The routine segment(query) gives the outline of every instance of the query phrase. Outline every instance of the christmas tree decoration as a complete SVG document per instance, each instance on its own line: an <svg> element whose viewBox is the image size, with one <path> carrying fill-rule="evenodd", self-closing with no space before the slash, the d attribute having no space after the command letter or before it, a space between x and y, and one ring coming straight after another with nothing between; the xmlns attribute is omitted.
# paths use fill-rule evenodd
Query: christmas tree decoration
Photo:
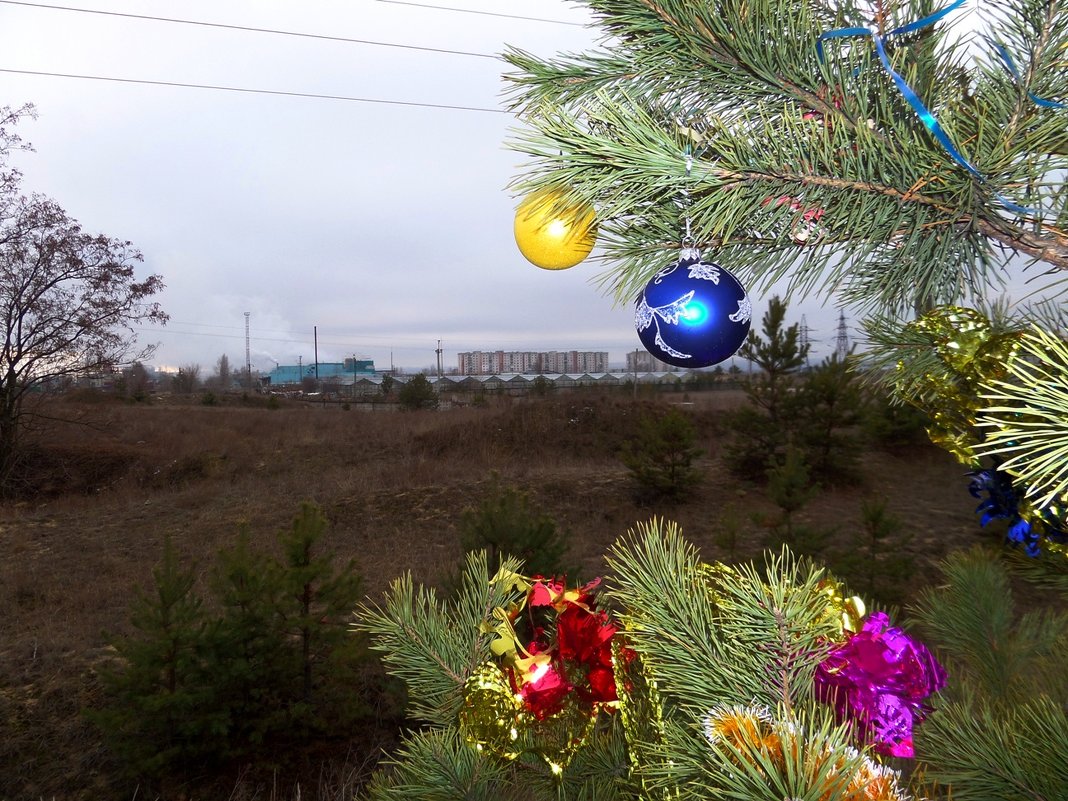
<svg viewBox="0 0 1068 801"><path fill-rule="evenodd" d="M791 224L791 236L794 242L799 245L816 244L827 234L826 230L819 222L825 213L824 209L814 206L808 207L798 198L786 196L781 196L777 198L766 198L761 205L765 207L775 208L786 205L795 216Z"/></svg>
<svg viewBox="0 0 1068 801"><path fill-rule="evenodd" d="M914 640L901 629L889 626L889 617L883 612L875 612L866 619L862 628L821 662L815 676L817 696L835 707L841 719L853 723L865 744L873 745L876 752L897 757L914 757L912 727L924 718L929 711L923 702L931 695L944 687L946 680L945 670L925 645Z"/></svg>
<svg viewBox="0 0 1068 801"><path fill-rule="evenodd" d="M908 801L911 797L902 786L900 773L851 748L837 754L833 748L821 747L821 737L807 736L804 725L790 721L776 720L769 709L752 705L714 708L703 720L703 733L725 762L736 771L767 782L775 772L795 772L801 775L810 798L826 801L842 798L856 798L865 801Z"/></svg>
<svg viewBox="0 0 1068 801"><path fill-rule="evenodd" d="M1012 548L1023 544L1028 557L1037 557L1045 551L1068 553L1065 546L1068 541L1068 525L1064 505L1050 505L1039 509L1033 508L1024 495L1024 490L1014 482L1013 478L999 466L971 472L972 479L969 485L969 492L982 502L976 507L976 512L982 515L980 523L984 527L993 520L1000 519L1007 521L1005 540Z"/></svg>
<svg viewBox="0 0 1068 801"><path fill-rule="evenodd" d="M933 442L948 451L964 464L975 467L979 465L976 447L983 437L975 425L980 405L979 389L982 384L1003 374L1007 363L1019 344L1019 332L1012 330L996 332L986 316L972 309L955 306L943 306L926 313L905 327L904 336L924 345L902 356L897 362L895 383L898 394L926 412L931 418L928 434ZM919 361L919 369L908 369L907 360Z"/></svg>
<svg viewBox="0 0 1068 801"><path fill-rule="evenodd" d="M523 709L519 700L513 692L508 678L495 663L485 663L477 668L464 684L463 693L463 706L460 711L458 723L460 731L468 742L500 758L508 760L516 758L520 752L517 746Z"/></svg>
<svg viewBox="0 0 1068 801"><path fill-rule="evenodd" d="M732 273L716 264L703 261L697 251L685 250L676 263L658 272L648 283L636 302L635 325L641 342L649 352L666 363L681 367L701 368L721 362L733 355L745 340L750 329L752 310L751 303L745 290Z"/></svg>
<svg viewBox="0 0 1068 801"><path fill-rule="evenodd" d="M792 236L795 243L801 245L816 244L826 236L826 227L819 225L819 221L824 215L824 210L819 208L802 209L800 217L792 226Z"/></svg>
<svg viewBox="0 0 1068 801"><path fill-rule="evenodd" d="M839 620L843 636L860 631L866 614L866 606L862 598L856 595L846 596L848 591L842 583L832 578L826 578L817 585L827 597L829 612Z"/></svg>
<svg viewBox="0 0 1068 801"><path fill-rule="evenodd" d="M556 773L563 770L576 749L582 746L599 712L615 709L617 698L613 661L613 637L618 629L609 620L606 612L596 610L595 593L600 583L599 579L570 590L563 581L541 577L527 578L510 571L502 571L491 581L526 591L520 603L492 609L492 619L482 623L481 631L495 635L490 649L500 658L499 664L482 665L465 686L461 728L474 745L510 759L517 755L516 742L521 737L535 744L525 748L543 757Z"/></svg>
<svg viewBox="0 0 1068 801"><path fill-rule="evenodd" d="M515 215L514 226L515 241L526 259L544 270L558 270L573 267L585 259L593 249L596 239L595 213L590 205L569 200L567 191L559 188L550 188L530 195L521 202Z"/></svg>

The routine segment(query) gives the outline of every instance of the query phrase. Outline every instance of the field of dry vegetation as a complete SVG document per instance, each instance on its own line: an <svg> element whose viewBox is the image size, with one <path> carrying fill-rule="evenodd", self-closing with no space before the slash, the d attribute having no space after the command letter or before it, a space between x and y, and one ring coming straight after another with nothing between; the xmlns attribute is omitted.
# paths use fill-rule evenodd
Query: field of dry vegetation
<svg viewBox="0 0 1068 801"><path fill-rule="evenodd" d="M230 544L243 523L265 547L291 522L302 500L318 503L331 523L326 547L358 562L365 591L376 600L394 577L410 570L417 581L442 584L462 556L456 532L461 510L480 501L496 473L502 482L523 489L569 539L568 563L581 567L583 579L602 573L601 554L634 523L657 515L677 520L707 560L729 557L722 535L724 517L742 521L734 559L751 559L764 547L775 511L762 488L729 478L717 458L725 435L721 411L740 401L740 392L713 391L688 395L684 406L697 428L705 479L684 504L638 505L630 476L616 455L642 413L685 400L681 393L646 399L578 393L440 412L372 413L313 405L266 409L262 404L234 402L210 407L193 401L131 405L100 398L60 403L61 415L81 422L53 428L25 472L38 494L0 506L0 800L147 798L137 786L124 783L99 733L81 713L103 701L98 669L114 656L108 637L129 631L128 610L137 586L147 587L168 535L183 561L205 571L218 549ZM864 455L861 484L822 490L798 515L799 522L828 531L834 547L848 550L860 527L862 501L882 498L911 539L912 590L933 579L932 565L947 551L981 539L962 468L935 447L916 445L894 453L870 448ZM235 767L227 776L201 779L206 790L172 797L295 798L332 798L350 797L400 721L384 703L377 731L354 732L351 740L310 747L303 767L262 774Z"/></svg>

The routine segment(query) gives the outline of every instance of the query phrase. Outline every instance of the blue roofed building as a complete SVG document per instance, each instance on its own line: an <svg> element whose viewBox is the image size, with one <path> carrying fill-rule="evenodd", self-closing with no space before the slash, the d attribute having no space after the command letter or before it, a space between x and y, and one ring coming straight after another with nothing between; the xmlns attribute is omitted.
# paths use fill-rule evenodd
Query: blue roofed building
<svg viewBox="0 0 1068 801"><path fill-rule="evenodd" d="M358 379L375 376L374 360L349 358L341 362L323 362L298 365L277 365L267 376L267 383L271 386L291 385L300 384L304 379L309 378L345 385L351 385Z"/></svg>

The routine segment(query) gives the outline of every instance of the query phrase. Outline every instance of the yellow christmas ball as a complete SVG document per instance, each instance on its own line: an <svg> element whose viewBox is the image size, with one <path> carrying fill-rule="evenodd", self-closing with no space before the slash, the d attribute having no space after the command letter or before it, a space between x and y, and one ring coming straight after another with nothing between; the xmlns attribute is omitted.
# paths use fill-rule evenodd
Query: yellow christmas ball
<svg viewBox="0 0 1068 801"><path fill-rule="evenodd" d="M566 201L567 191L562 189L550 189L534 193L523 200L517 210L514 225L514 233L517 245L525 258L538 267L549 270L565 269L576 265L588 256L594 246L596 234L594 209L586 203L570 203Z"/></svg>

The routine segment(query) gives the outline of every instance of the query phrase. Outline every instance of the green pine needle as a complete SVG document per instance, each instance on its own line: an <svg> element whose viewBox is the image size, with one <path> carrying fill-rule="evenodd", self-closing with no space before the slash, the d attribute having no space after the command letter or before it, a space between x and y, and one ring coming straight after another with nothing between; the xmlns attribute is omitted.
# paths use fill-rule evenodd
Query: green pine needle
<svg viewBox="0 0 1068 801"><path fill-rule="evenodd" d="M980 396L989 403L979 414L977 425L986 432L985 442L977 449L978 455L997 456L1003 459L999 467L1013 475L1036 509L1044 509L1054 504L1068 502L1068 342L1036 327L1021 338L1019 351L1006 368L1007 377L987 383Z"/></svg>

